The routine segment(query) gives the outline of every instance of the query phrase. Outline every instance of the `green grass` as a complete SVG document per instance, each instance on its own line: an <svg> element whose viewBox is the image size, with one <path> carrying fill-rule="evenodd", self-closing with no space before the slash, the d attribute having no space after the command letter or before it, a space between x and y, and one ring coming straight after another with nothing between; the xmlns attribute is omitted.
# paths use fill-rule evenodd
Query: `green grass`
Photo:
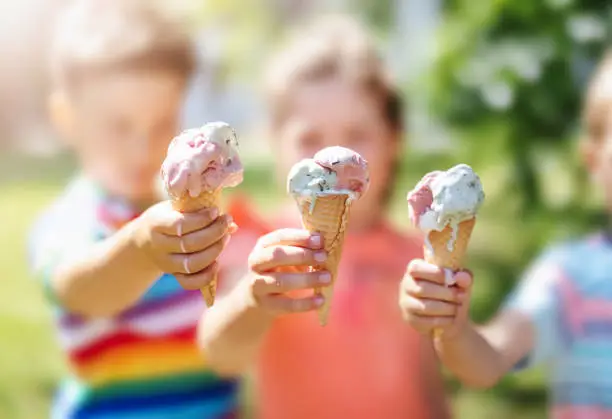
<svg viewBox="0 0 612 419"><path fill-rule="evenodd" d="M70 159L63 157L51 160L24 158L20 156L0 157L0 220L0 265L4 274L0 286L0 419L35 419L48 417L49 403L56 383L62 372L63 362L55 341L49 310L43 299L39 286L29 277L26 267L25 242L27 230L36 216L56 195L74 167ZM497 388L487 391L472 391L460 388L456 382L449 380L449 390L453 396L457 417L468 419L507 419L519 417L529 419L544 417L543 390L541 375L536 373L507 378ZM489 293L501 287L507 290L513 283L507 280L503 285L491 279L523 257L520 247L500 244L498 237L511 231L511 227L500 226L484 217L478 227L471 250L476 264L482 271L494 267L496 271L477 283L477 313L486 318L495 307L496 301L490 302ZM252 162L248 168L249 175L240 189L249 192L264 209L279 195L268 191L273 189L272 176L263 163ZM415 159L404 165L398 184L398 193L393 201L393 219L405 225L405 211L404 192L417 181L417 176L431 168L426 161ZM495 257L485 263L480 260L491 253ZM443 168L448 162L438 158L436 164Z"/></svg>

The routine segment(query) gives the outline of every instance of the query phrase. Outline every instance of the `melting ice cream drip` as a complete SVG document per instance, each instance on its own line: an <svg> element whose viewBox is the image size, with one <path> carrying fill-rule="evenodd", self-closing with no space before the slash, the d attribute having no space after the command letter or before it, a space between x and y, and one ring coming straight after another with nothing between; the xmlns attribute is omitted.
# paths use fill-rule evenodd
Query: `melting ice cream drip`
<svg viewBox="0 0 612 419"><path fill-rule="evenodd" d="M314 159L304 159L293 166L288 176L287 188L289 193L294 196L300 206L306 198L310 202L309 211L312 215L316 205L317 198L330 195L347 195L347 206L360 197L367 189L369 185L369 176L366 161L357 153L349 149L337 146L324 149L315 154Z"/></svg>
<svg viewBox="0 0 612 419"><path fill-rule="evenodd" d="M443 231L448 225L451 229L451 236L447 244L447 249L452 253L456 242L460 223L475 217L478 210L484 199L484 192L479 178L476 174L468 165L460 164L444 172L438 171L427 174L408 195L409 214L413 224L423 231L426 237L425 242L427 249L433 253L433 249L429 237L431 231Z"/></svg>

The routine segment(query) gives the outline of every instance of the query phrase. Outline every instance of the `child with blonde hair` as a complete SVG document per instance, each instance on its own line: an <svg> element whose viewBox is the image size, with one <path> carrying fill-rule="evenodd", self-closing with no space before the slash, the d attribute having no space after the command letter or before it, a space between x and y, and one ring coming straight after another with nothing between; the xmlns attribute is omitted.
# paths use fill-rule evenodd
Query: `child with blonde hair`
<svg viewBox="0 0 612 419"><path fill-rule="evenodd" d="M182 30L183 23L153 7L150 1L76 0L60 20L53 53L54 80L50 106L52 120L62 138L74 150L80 165L80 172L35 224L28 244L31 262L53 305L60 344L67 357L69 372L60 388L51 413L52 419L154 418L230 418L236 415L237 381L220 378L209 369L196 344L197 325L205 304L193 281L211 281L215 262L234 228L230 218L209 210L186 215L173 211L168 201L161 202L158 185L160 167L169 143L179 130L179 118L185 90L195 64L190 37ZM195 274L188 276L183 267L187 264Z"/></svg>

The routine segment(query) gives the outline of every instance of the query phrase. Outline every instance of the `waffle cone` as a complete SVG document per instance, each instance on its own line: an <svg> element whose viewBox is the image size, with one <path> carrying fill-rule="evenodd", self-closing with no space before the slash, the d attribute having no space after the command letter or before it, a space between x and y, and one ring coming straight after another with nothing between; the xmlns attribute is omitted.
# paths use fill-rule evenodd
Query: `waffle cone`
<svg viewBox="0 0 612 419"><path fill-rule="evenodd" d="M172 205L174 209L180 212L195 212L207 208L211 208L215 207L220 209L221 199L221 189L213 191L207 191L202 193L196 197L192 197L188 195L173 200ZM216 273L211 282L205 287L200 290L208 307L212 307L215 300L217 284L217 277Z"/></svg>
<svg viewBox="0 0 612 419"><path fill-rule="evenodd" d="M311 232L316 232L322 235L324 248L328 255L326 261L322 265L314 266L315 270L327 269L333 278L329 286L315 289L315 293L321 294L324 298L323 306L318 311L319 322L323 326L327 324L333 293L333 288L336 280L344 242L344 237L348 222L350 207L349 195L344 194L329 195L312 198L302 198L298 203L301 212L303 227ZM310 206L315 198L314 207Z"/></svg>
<svg viewBox="0 0 612 419"><path fill-rule="evenodd" d="M463 261L476 220L474 217L470 219L459 223L457 235L452 250L449 250L449 243L452 237L453 232L451 227L447 225L443 231L431 231L428 236L428 240L431 247L424 245L425 260L428 262L443 268L449 269L454 272L461 270L463 267ZM434 336L440 336L442 331L439 328L434 331Z"/></svg>

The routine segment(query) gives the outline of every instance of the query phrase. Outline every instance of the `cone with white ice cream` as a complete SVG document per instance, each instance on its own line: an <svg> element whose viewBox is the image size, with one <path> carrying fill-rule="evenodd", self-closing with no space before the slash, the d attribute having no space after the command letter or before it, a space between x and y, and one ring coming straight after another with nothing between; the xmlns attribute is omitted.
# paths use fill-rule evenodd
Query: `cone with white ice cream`
<svg viewBox="0 0 612 419"><path fill-rule="evenodd" d="M427 174L408 195L409 216L413 224L425 234L425 243L424 250L425 260L445 269L447 287L453 285L453 274L463 268L463 261L476 219L476 215L485 197L481 182L478 176L468 165L460 164L444 172L438 171ZM442 331L436 329L435 336L439 335Z"/></svg>
<svg viewBox="0 0 612 419"><path fill-rule="evenodd" d="M366 161L357 153L349 149L336 146L321 150L311 159L305 159L295 164L288 175L287 190L295 199L301 214L304 228L322 235L324 248L327 253L327 260L321 265L312 268L317 270L327 269L333 278L330 286L314 290L324 296L324 304L319 310L319 321L322 326L327 323L333 295L333 287L336 280L344 241L344 236L348 226L351 205L354 200L359 199L369 186L369 175Z"/></svg>
<svg viewBox="0 0 612 419"><path fill-rule="evenodd" d="M195 212L207 208L216 208L221 210L221 196L223 188L236 186L242 182L243 176L243 168L237 152L238 143L235 131L225 122L214 122L207 124L200 128L187 130L175 137L169 146L167 156L162 166L161 173L165 188L172 201L173 209L182 212ZM200 290L209 308L214 304L216 292L217 278L216 277L204 288Z"/></svg>

